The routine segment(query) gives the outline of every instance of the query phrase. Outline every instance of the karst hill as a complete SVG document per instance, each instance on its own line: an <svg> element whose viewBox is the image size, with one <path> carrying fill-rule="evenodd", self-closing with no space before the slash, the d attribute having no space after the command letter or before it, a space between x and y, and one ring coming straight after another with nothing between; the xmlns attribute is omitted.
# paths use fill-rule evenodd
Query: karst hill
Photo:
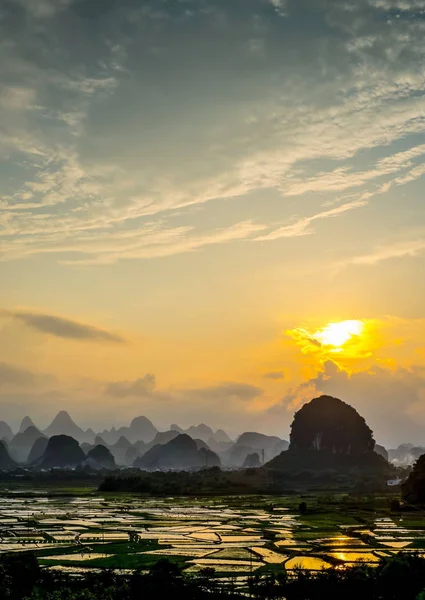
<svg viewBox="0 0 425 600"><path fill-rule="evenodd" d="M387 473L390 467L384 457L375 451L375 442L372 431L366 423L364 418L351 406L336 398L329 396L321 396L304 405L295 415L291 428L289 449L267 463L266 468L291 473L305 471L304 473L327 470L332 470L346 472L355 469L365 472Z"/></svg>

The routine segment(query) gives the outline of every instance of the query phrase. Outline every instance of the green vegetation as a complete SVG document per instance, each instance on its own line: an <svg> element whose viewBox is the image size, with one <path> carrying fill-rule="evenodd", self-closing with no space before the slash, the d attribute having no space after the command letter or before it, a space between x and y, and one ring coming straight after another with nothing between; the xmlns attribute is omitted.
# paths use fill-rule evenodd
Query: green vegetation
<svg viewBox="0 0 425 600"><path fill-rule="evenodd" d="M425 505L425 455L421 455L416 462L407 480L403 485L402 490L404 499L409 502L418 504Z"/></svg>

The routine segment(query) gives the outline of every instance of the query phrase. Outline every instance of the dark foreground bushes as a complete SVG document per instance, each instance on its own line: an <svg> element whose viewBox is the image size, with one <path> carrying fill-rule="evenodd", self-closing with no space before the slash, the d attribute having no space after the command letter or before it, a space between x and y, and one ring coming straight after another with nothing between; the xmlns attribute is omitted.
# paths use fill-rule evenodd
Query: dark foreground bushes
<svg viewBox="0 0 425 600"><path fill-rule="evenodd" d="M248 583L250 588L240 591L232 581L221 582L215 578L212 570L206 569L194 578L181 572L178 567L166 560L161 560L147 573L136 573L126 576L107 571L79 576L72 576L46 571L40 568L34 555L30 553L21 554L3 555L0 559L0 600L160 600L164 599L205 600L227 599L242 600L248 596L255 599L318 600L416 600L425 600L425 559L415 554L401 554L396 557L384 560L375 568L360 566L344 570L333 569L316 573L298 571L289 575L283 569L275 574L254 575Z"/></svg>

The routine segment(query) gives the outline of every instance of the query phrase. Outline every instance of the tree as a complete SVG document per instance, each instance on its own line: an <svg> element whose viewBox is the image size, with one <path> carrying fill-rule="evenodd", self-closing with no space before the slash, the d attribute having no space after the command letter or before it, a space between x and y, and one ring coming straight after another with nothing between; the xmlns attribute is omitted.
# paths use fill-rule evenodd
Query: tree
<svg viewBox="0 0 425 600"><path fill-rule="evenodd" d="M411 473L406 481L402 486L402 490L403 498L409 502L420 504L425 504L425 455L421 455L416 462Z"/></svg>
<svg viewBox="0 0 425 600"><path fill-rule="evenodd" d="M305 514L307 513L307 506L306 502L301 502L298 507L300 514L304 515Z"/></svg>

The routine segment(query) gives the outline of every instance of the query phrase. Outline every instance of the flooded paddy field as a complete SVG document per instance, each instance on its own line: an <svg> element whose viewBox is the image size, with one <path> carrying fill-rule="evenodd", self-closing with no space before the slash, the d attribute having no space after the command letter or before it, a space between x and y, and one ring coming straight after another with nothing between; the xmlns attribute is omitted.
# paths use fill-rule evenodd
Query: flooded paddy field
<svg viewBox="0 0 425 600"><path fill-rule="evenodd" d="M44 568L76 573L107 568L126 573L136 570L146 571L161 559L168 558L189 572L198 572L206 568L214 569L217 577L241 576L281 569L291 570L300 568L314 571L332 567L342 568L361 562L373 566L383 558L402 551L425 553L425 513L392 514L385 507L365 510L351 507L344 510L311 501L306 514L300 514L295 499L280 497L255 497L192 499L176 498L146 499L127 497L117 499L97 496L51 497L34 493L29 497L5 494L0 499L0 553L33 551Z"/></svg>

